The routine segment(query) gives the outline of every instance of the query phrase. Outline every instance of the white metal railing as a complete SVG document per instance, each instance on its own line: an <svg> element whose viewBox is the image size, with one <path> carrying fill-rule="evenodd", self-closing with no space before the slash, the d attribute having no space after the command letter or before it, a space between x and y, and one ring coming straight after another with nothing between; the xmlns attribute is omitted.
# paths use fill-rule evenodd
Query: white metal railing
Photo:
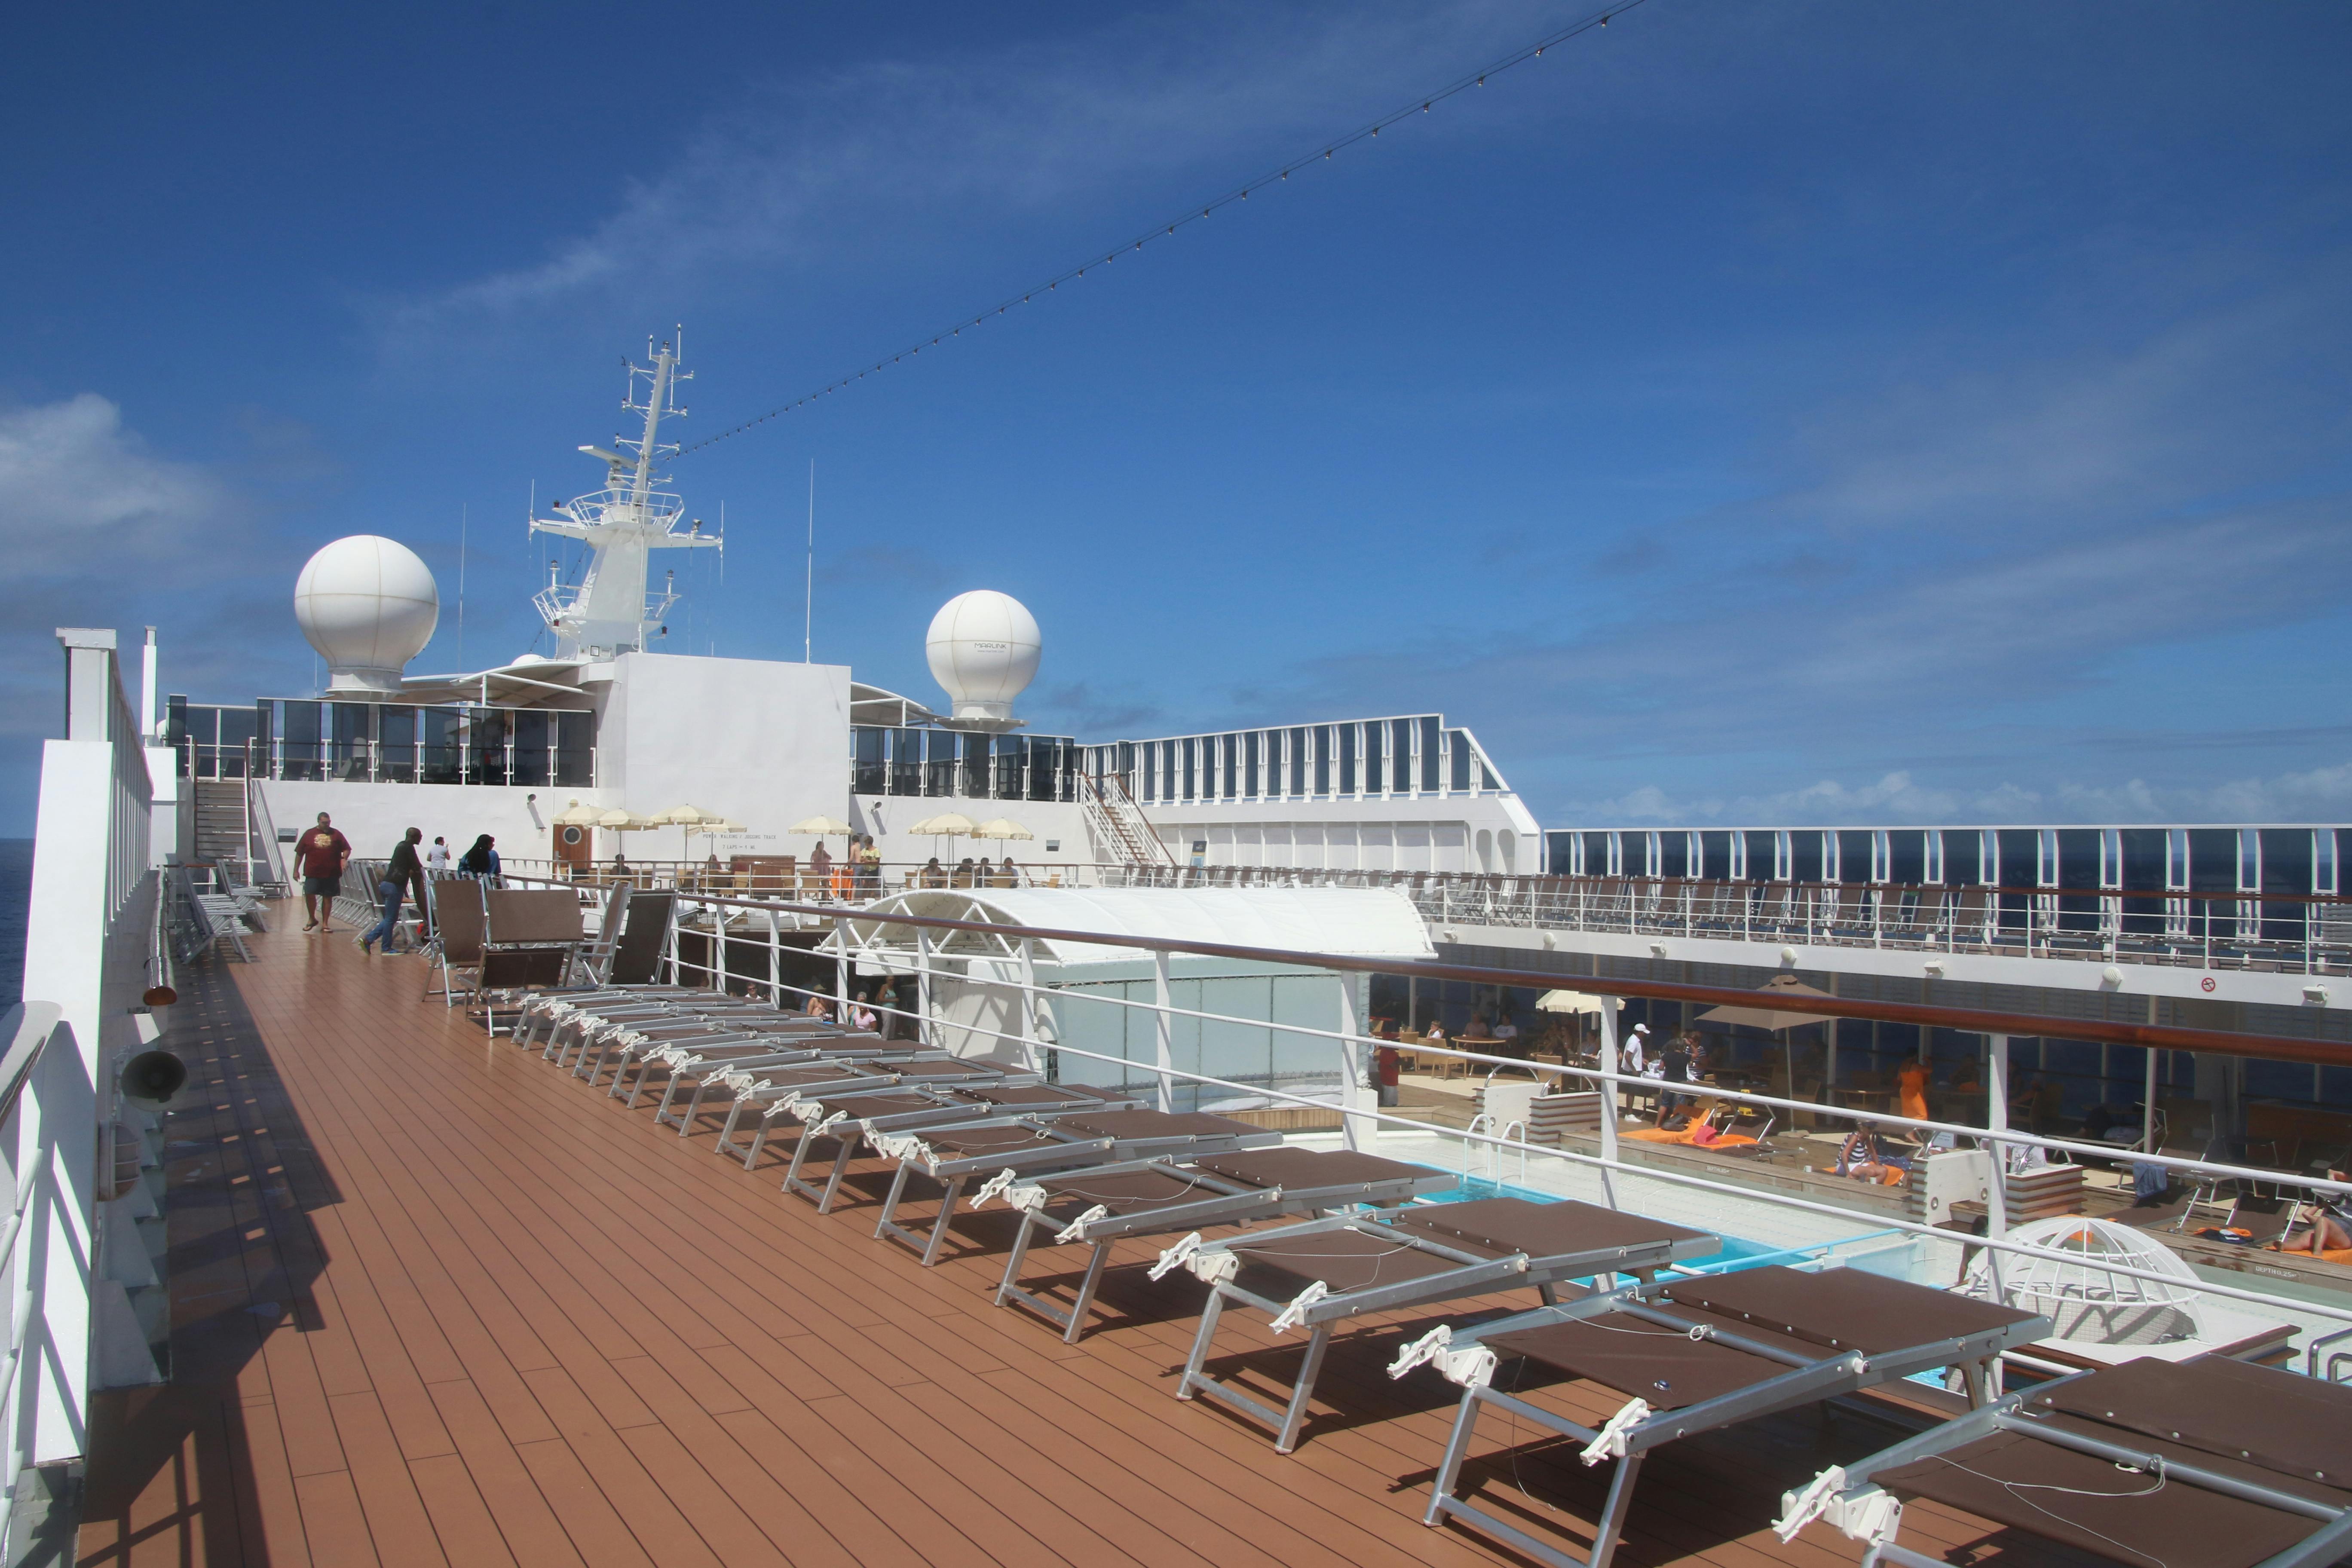
<svg viewBox="0 0 2352 1568"><path fill-rule="evenodd" d="M0 1227L0 1279L5 1279L8 1333L5 1355L0 1357L0 1434L5 1434L5 1495L12 1502L37 1432L41 1362L51 1342L42 1308L48 1296L47 1235L57 1197L55 1131L28 1102L28 1094L54 1038L62 1036L65 1049L71 1051L71 1032L55 1005L37 1003L11 1007L0 1020L0 1037L7 1041L0 1064L0 1146L8 1155L12 1188L5 1227Z"/></svg>
<svg viewBox="0 0 2352 1568"><path fill-rule="evenodd" d="M857 960L907 961L915 970L920 994L916 1008L866 1003L878 1013L908 1020L923 1039L944 1030L999 1043L1042 1066L1047 1053L1087 1060L1160 1086L1163 1102L1176 1082L1329 1111L1332 1100L1268 1084L1175 1067L1163 1054L1151 1063L1073 1045L1054 1027L1054 1006L1069 994L1034 976L1034 942L1038 940L1227 958L1253 951L1234 946L999 926L898 914L687 895L675 906L664 958L672 982L762 990L781 1007L792 998L817 997L836 1007L849 1005L849 968ZM1314 1037L1334 1048L1345 1137L1361 1145L1373 1126L1485 1147L1496 1166L1509 1154L1596 1171L1608 1202L1616 1203L1616 1178L1631 1178L1852 1222L1880 1231L2165 1285L2260 1308L2296 1322L2317 1319L2352 1325L2352 1294L2342 1304L2163 1273L2014 1240L2007 1232L2000 1182L1992 1183L1989 1235L1976 1237L1809 1196L1622 1157L1617 1147L1617 1118L1603 1112L1597 1152L1532 1142L1510 1128L1465 1130L1418 1120L1371 1103L1369 1054L1389 1042L1357 1030L1350 1016L1337 1028L1188 1009L1129 997L1089 996L1087 1001L1151 1015ZM1695 1089L1720 1101L1840 1119L1858 1126L1899 1127L1989 1146L2001 1169L2011 1151L2037 1150L2058 1163L2072 1155L2155 1165L2177 1174L2295 1186L2313 1198L2352 1195L2352 1183L2173 1154L2140 1153L2011 1128L1998 1105L1993 1126L1951 1123L1707 1085ZM835 970L831 992L783 980L773 954L765 977L726 969L727 942L713 942L709 963L681 959L677 921L691 918L696 905L711 913L729 909L778 934L803 917L835 928L825 945ZM1538 1064L1449 1047L1415 1046L1413 1049L1472 1064L1578 1079L1602 1093L1604 1106L1626 1090L1654 1091L1659 1081L1616 1068L1613 1016L1603 1010L1603 1060L1596 1065ZM931 995L934 980L951 976L1021 1000L1019 1027L1001 1029L977 1018L942 1019ZM984 977L955 973L930 939L941 931L989 931L1000 952L1018 952L1023 962L999 961ZM847 939L851 922L912 929L912 944L890 952ZM1448 966L1323 956L1333 971L1455 971ZM2062 1021L2019 1018L2016 1033L2057 1032ZM1309 955L1259 949L1266 961L1291 963ZM1606 991L1609 981L1579 982Z"/></svg>

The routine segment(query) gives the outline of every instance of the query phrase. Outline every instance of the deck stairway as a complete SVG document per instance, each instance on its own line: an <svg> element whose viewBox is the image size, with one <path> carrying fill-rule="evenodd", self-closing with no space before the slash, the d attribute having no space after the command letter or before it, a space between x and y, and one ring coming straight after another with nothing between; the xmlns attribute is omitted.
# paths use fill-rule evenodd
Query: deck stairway
<svg viewBox="0 0 2352 1568"><path fill-rule="evenodd" d="M195 781L194 859L227 868L235 880L245 885L268 877L270 858L267 846L261 841L264 825L252 812L247 797L248 784L245 780Z"/></svg>
<svg viewBox="0 0 2352 1568"><path fill-rule="evenodd" d="M1118 776L1082 777L1081 793L1087 821L1100 848L1129 867L1150 868L1172 868L1176 863L1172 853L1149 824Z"/></svg>

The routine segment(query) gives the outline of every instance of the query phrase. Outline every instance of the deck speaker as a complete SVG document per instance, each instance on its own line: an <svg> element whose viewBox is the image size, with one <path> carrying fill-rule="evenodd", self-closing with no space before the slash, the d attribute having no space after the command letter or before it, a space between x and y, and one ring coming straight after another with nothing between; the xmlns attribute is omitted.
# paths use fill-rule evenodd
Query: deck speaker
<svg viewBox="0 0 2352 1568"><path fill-rule="evenodd" d="M152 1048L132 1058L122 1070L119 1085L126 1100L142 1110L161 1110L188 1081L188 1071L184 1061L171 1051Z"/></svg>

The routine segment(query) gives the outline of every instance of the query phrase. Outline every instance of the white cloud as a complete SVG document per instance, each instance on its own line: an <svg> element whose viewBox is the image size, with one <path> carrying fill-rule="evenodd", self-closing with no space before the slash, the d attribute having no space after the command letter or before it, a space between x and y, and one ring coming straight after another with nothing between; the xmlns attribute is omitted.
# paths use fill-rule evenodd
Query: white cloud
<svg viewBox="0 0 2352 1568"><path fill-rule="evenodd" d="M231 507L226 487L202 467L156 456L122 424L120 407L102 396L86 393L58 403L0 411L0 533L18 577L119 576L133 558L143 572L202 553L205 534L226 521Z"/></svg>

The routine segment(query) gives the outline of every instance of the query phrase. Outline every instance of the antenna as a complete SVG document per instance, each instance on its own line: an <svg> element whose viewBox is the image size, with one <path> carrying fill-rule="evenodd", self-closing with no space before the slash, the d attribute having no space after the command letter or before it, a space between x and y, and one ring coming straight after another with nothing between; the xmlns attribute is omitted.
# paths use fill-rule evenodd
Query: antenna
<svg viewBox="0 0 2352 1568"><path fill-rule="evenodd" d="M804 613L804 663L813 663L814 546L814 504L815 464L812 457L809 474L806 603Z"/></svg>
<svg viewBox="0 0 2352 1568"><path fill-rule="evenodd" d="M461 672L464 667L464 606L468 509L466 504L461 503L461 531L458 608L457 663Z"/></svg>

